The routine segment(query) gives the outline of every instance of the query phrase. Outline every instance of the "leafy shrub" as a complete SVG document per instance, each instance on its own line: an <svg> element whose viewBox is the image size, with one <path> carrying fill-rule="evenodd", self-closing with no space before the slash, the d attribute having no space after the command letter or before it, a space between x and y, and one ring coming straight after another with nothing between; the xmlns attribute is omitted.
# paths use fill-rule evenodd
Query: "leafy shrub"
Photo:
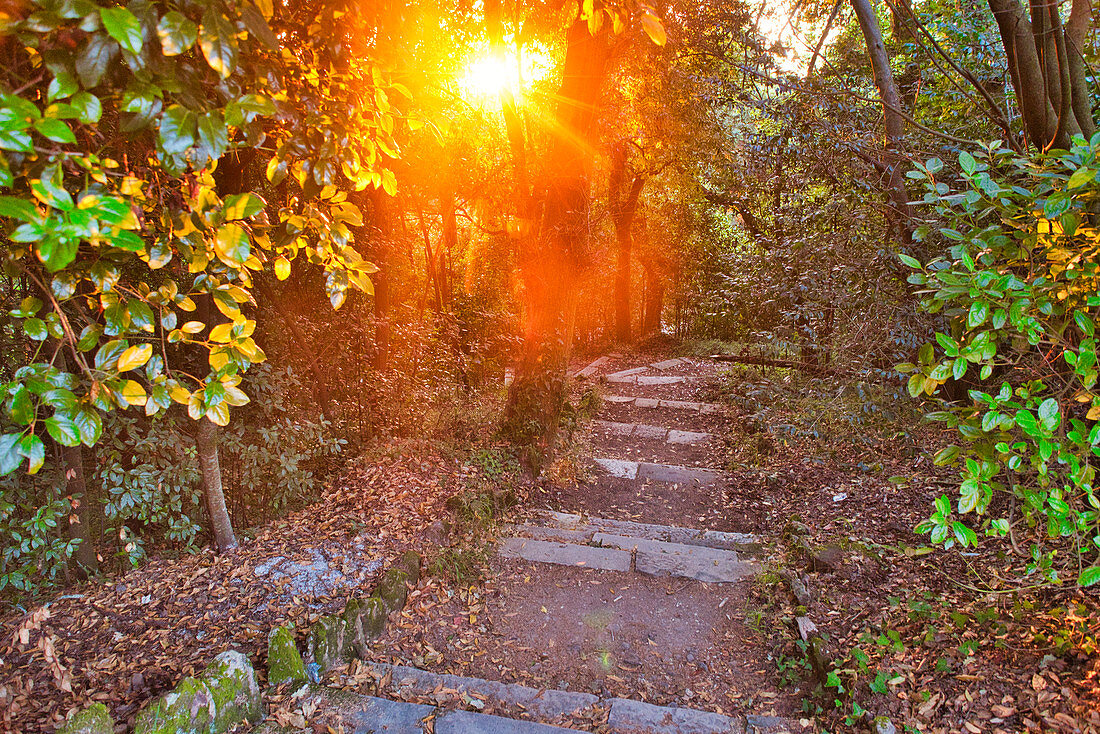
<svg viewBox="0 0 1100 734"><path fill-rule="evenodd" d="M959 464L960 480L957 497L940 496L933 515L918 528L938 544L970 546L979 542L977 530L988 536L1010 536L1014 547L1021 532L1030 535L1028 572L1058 583L1062 571L1071 571L1083 587L1100 581L1100 566L1091 565L1100 551L1100 498L1096 497L1094 461L1100 452L1100 391L1097 387L1096 326L1100 308L1100 237L1095 206L1100 193L1097 134L1090 142L1079 139L1071 150L1027 158L993 144L975 154L959 153L960 175L956 181L935 158L909 175L925 182L925 201L940 218L939 233L951 243L947 255L923 265L909 255L901 258L915 270L909 282L922 286L924 310L944 317L945 328L919 350L918 363L898 366L909 375L910 395L942 396L944 383L953 380L970 384L969 403L946 402L926 417L956 430L961 440L937 453L936 464Z"/></svg>
<svg viewBox="0 0 1100 734"><path fill-rule="evenodd" d="M0 478L0 541L4 545L0 556L0 593L4 596L16 596L33 591L41 584L52 584L64 573L75 549L77 542L60 536L59 529L68 519L70 504L57 489L64 484L60 472L48 467L34 477L14 475Z"/></svg>

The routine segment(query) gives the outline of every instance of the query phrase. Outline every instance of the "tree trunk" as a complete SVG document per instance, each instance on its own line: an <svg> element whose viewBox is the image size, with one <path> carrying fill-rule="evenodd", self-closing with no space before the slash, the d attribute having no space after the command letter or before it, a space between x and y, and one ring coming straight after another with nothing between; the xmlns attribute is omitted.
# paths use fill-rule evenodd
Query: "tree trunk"
<svg viewBox="0 0 1100 734"><path fill-rule="evenodd" d="M218 447L218 427L205 417L199 419L195 438L202 478L204 499L216 546L219 552L226 552L235 549L238 545L227 509L223 489Z"/></svg>
<svg viewBox="0 0 1100 734"><path fill-rule="evenodd" d="M988 0L999 30L1026 133L1031 144L1041 149L1069 147L1074 133L1090 137L1097 130L1091 112L1083 50L1092 18L1091 0L1074 0L1069 19L1063 29L1056 0L1031 0L1027 12L1018 0Z"/></svg>
<svg viewBox="0 0 1100 734"><path fill-rule="evenodd" d="M565 374L574 326L578 276L588 257L590 192L590 167L594 121L609 54L606 29L591 35L585 21L574 22L567 32L567 47L552 140L546 164L547 179L540 231L520 240L519 267L524 290L523 339L516 375L510 389L504 417L504 431L519 443L548 445L554 436L565 396Z"/></svg>
<svg viewBox="0 0 1100 734"><path fill-rule="evenodd" d="M617 341L628 343L631 339L631 304L630 281L632 254L632 228L640 193L646 179L642 174L635 174L628 191L623 192L629 170L626 144L618 143L612 150L609 178L609 208L616 232L617 250L616 274L614 283L615 333Z"/></svg>
<svg viewBox="0 0 1100 734"><path fill-rule="evenodd" d="M659 332L661 328L665 284L657 264L654 260L646 258L642 260L647 282L641 331L643 336Z"/></svg>
<svg viewBox="0 0 1100 734"><path fill-rule="evenodd" d="M372 365L375 370L385 370L389 364L391 340L391 330L390 317L392 309L391 298L389 256L392 245L391 238L393 234L393 214L390 208L390 196L381 189L370 189L355 196L352 201L364 210L368 204L371 212L370 224L354 230L357 251L365 258L370 260L380 269L370 277L374 286L373 311L375 322L375 351Z"/></svg>
<svg viewBox="0 0 1100 734"><path fill-rule="evenodd" d="M66 492L73 507L68 528L68 538L79 541L72 555L72 560L75 564L74 572L79 577L84 578L98 571L98 558L93 540L82 450L78 444L77 446L60 446L61 464L66 480Z"/></svg>
<svg viewBox="0 0 1100 734"><path fill-rule="evenodd" d="M905 120L901 113L902 104L883 41L880 23L870 0L851 0L867 47L876 85L883 107L885 135L887 190L892 212L890 219L902 240L908 242L911 238L909 195L905 186L903 169L899 164L905 127Z"/></svg>

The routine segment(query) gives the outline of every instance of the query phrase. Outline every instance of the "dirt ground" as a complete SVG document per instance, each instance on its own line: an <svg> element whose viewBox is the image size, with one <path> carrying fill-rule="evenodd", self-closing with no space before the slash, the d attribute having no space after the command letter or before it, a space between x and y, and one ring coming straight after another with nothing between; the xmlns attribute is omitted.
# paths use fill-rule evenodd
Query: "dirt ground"
<svg viewBox="0 0 1100 734"><path fill-rule="evenodd" d="M803 386L774 374L749 386L770 414L745 406L745 374L712 385L607 386L606 393L731 402L727 416L676 415L676 425L723 434L706 463L729 471L729 478L705 490L667 485L629 488L584 472L579 485L515 482L522 508L553 507L653 522L670 522L765 535L769 564L757 580L723 593L666 579L616 580L575 568L558 575L517 562L501 563L479 582L428 575L375 651L378 657L436 670L613 693L719 711L786 714L832 732L861 730L866 712L890 715L899 730L933 733L1100 732L1100 601L1094 591L1031 588L1018 580L1021 564L1002 543L986 542L975 552L933 550L912 530L952 478L925 458L938 439L918 430L867 436L826 431L816 415L809 424L820 437L793 436ZM388 562L406 548L438 547L437 520L447 517L446 499L486 480L476 468L425 445L410 444L350 467L326 492L323 502L259 531L230 557L208 553L154 561L133 572L65 589L47 603L0 616L0 729L16 732L50 732L69 710L93 700L106 702L117 720L126 721L146 702L230 647L246 652L263 668L267 629L292 620L302 628L375 580L370 561ZM301 595L271 573L258 574L274 560L310 562L305 549L321 547L349 584L333 596ZM796 642L795 618L804 614L825 633L838 687L818 688ZM809 605L797 605L779 572L797 575L810 591ZM638 422L647 412L606 405L602 419ZM717 376L733 372L727 365L702 363L699 373ZM598 731L600 720L573 723ZM672 426L651 415L641 422Z"/></svg>

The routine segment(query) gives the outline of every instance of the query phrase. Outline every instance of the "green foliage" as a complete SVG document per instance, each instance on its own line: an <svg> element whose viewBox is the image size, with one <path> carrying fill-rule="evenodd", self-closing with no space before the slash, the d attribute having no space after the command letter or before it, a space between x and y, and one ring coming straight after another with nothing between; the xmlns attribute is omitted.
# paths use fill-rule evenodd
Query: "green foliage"
<svg viewBox="0 0 1100 734"><path fill-rule="evenodd" d="M245 315L254 274L273 261L307 260L324 271L328 299L339 308L349 287L371 292L368 274L376 269L353 248L352 228L362 225L362 215L346 194L372 185L393 192L395 179L380 154L395 157L394 116L385 90L408 93L360 58L339 68L311 64L311 52L336 62L347 50L340 33L353 32L363 19L348 13L327 29L272 28L272 5L242 2L206 8L157 4L104 7L85 1L43 4L32 16L7 18L2 29L10 71L30 82L0 97L0 191L0 222L8 239L2 267L32 292L10 313L33 349L2 386L4 416L15 427L0 438L0 474L24 465L30 474L44 466L44 436L67 446L97 444L105 414L135 406L154 416L179 402L191 416L226 425L230 409L249 400L239 387L242 371L266 358L252 337L255 323ZM260 142L275 152L266 169L272 185L294 176L287 200L267 202L258 193L222 189L217 179ZM301 45L292 52L280 49L278 32ZM207 358L201 367L186 355L197 351ZM331 7L316 22L333 21ZM190 317L206 301L209 308Z"/></svg>
<svg viewBox="0 0 1100 734"><path fill-rule="evenodd" d="M67 524L71 508L69 502L53 489L61 482L60 473L47 468L38 476L18 482L17 475L0 478L0 538L3 548L0 558L0 596L21 596L36 589L41 585L54 583L63 575L76 546L76 541L62 537L58 532L63 523Z"/></svg>
<svg viewBox="0 0 1100 734"><path fill-rule="evenodd" d="M938 231L948 244L948 255L923 265L907 255L902 259L916 271L908 279L922 288L924 310L944 317L945 328L919 350L917 362L898 366L909 376L909 394L936 396L951 379L970 386L968 403L942 403L926 417L958 432L959 441L937 453L936 464L960 466L957 496L937 499L934 514L917 528L945 547L976 545L980 536L1028 535L1032 542L1027 572L1055 584L1068 572L1082 587L1100 581L1095 561L1100 553L1100 500L1095 493L1095 462L1100 453L1100 390L1098 386L1096 327L1100 309L1100 239L1095 210L1100 193L1097 156L1100 135L1090 141L1078 140L1072 150L1027 158L993 145L973 153L961 152L957 177L935 158L908 175L925 185L924 201L939 217Z"/></svg>
<svg viewBox="0 0 1100 734"><path fill-rule="evenodd" d="M223 479L234 516L254 524L264 522L294 507L319 497L324 471L342 452L348 441L333 435L331 426L301 414L294 400L306 387L302 379L289 367L279 369L266 364L258 366L245 383L253 398L240 420L234 422L222 432L220 444Z"/></svg>

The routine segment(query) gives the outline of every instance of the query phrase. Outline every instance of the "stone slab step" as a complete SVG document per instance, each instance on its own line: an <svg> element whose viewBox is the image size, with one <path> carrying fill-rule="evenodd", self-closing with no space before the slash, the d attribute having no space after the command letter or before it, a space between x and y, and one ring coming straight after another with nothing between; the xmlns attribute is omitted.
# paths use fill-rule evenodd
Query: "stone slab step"
<svg viewBox="0 0 1100 734"><path fill-rule="evenodd" d="M730 551L601 533L597 533L593 539L599 546L634 551L634 567L637 572L655 576L673 576L711 583L734 583L752 575L758 570L755 564L740 560L736 552Z"/></svg>
<svg viewBox="0 0 1100 734"><path fill-rule="evenodd" d="M599 371L601 367L609 361L609 357L605 356L601 356L582 369L578 371L573 376L578 379L586 379L593 376Z"/></svg>
<svg viewBox="0 0 1100 734"><path fill-rule="evenodd" d="M697 483L702 485L715 483L722 476L721 472L707 469L605 458L593 458L594 463L610 475L621 478L658 481L659 482L684 484Z"/></svg>
<svg viewBox="0 0 1100 734"><path fill-rule="evenodd" d="M693 444L703 442L713 437L710 433L679 430L644 424L627 423L601 420L594 420L594 425L610 432L626 437L636 437L663 441L672 444Z"/></svg>
<svg viewBox="0 0 1100 734"><path fill-rule="evenodd" d="M649 368L636 368L636 371L623 371L631 374L615 373L606 376L607 382L618 384L635 384L641 386L649 386L679 384L691 381L707 379L705 377L697 376L653 375L637 374L637 371L644 371Z"/></svg>
<svg viewBox="0 0 1100 734"><path fill-rule="evenodd" d="M531 562L617 571L635 571L653 576L674 576L709 583L734 583L754 574L758 570L756 564L741 560L735 551L718 549L596 532L587 545L534 538L523 526L511 526L519 535L502 540L499 551L503 557L518 558ZM544 537L553 535L546 532Z"/></svg>
<svg viewBox="0 0 1100 734"><path fill-rule="evenodd" d="M716 713L684 708L670 708L633 700L617 698L612 700L609 714L608 725L611 731L638 734L743 734L745 729L741 721Z"/></svg>
<svg viewBox="0 0 1100 734"><path fill-rule="evenodd" d="M630 571L632 566L631 553L627 551L519 537L505 538L501 543L498 552L505 557L520 558L528 561L612 571Z"/></svg>
<svg viewBox="0 0 1100 734"><path fill-rule="evenodd" d="M435 673L407 666L378 663L368 663L369 667L381 681L389 677L389 686L404 697L412 695L423 696L432 695L441 690L454 690L458 696L467 695L491 700L509 707L519 707L541 720L554 720L582 712L599 703L599 698L592 694L548 688L546 689L455 675Z"/></svg>
<svg viewBox="0 0 1100 734"><path fill-rule="evenodd" d="M676 367L687 363L687 360L680 358L673 358L649 364L651 368L662 371Z"/></svg>
<svg viewBox="0 0 1100 734"><path fill-rule="evenodd" d="M605 395L602 399L607 402L615 404L631 404L638 408L659 409L667 409L691 411L703 414L719 413L722 409L721 404L660 399L618 395Z"/></svg>
<svg viewBox="0 0 1100 734"><path fill-rule="evenodd" d="M609 381L617 381L649 371L649 366L640 366L642 367L630 368L605 375Z"/></svg>
<svg viewBox="0 0 1100 734"><path fill-rule="evenodd" d="M625 698L600 698L592 694L541 688L431 672L408 666L368 663L380 682L389 677L391 689L404 696L435 696L441 691L451 690L508 707L521 708L538 720L559 720L598 706L609 711L607 731L611 734L782 734L796 731L785 719L766 716L729 717L716 713L681 707L665 707ZM434 723L436 734L546 734L577 731L530 721L512 719L465 710L452 710L439 714ZM434 711L433 707L368 696L357 696L364 702L356 717L356 734L368 734L372 723L376 732L421 732L420 723ZM410 724L419 728L380 728L392 722ZM355 694L341 694L345 701Z"/></svg>
<svg viewBox="0 0 1100 734"><path fill-rule="evenodd" d="M529 524L520 526L529 532L536 529L558 532L562 535L545 535L565 542L590 542L597 531L624 536L735 551L751 554L762 550L762 541L755 535L608 519L553 511L542 511L534 519L542 525ZM530 537L544 537L540 535L530 535Z"/></svg>

